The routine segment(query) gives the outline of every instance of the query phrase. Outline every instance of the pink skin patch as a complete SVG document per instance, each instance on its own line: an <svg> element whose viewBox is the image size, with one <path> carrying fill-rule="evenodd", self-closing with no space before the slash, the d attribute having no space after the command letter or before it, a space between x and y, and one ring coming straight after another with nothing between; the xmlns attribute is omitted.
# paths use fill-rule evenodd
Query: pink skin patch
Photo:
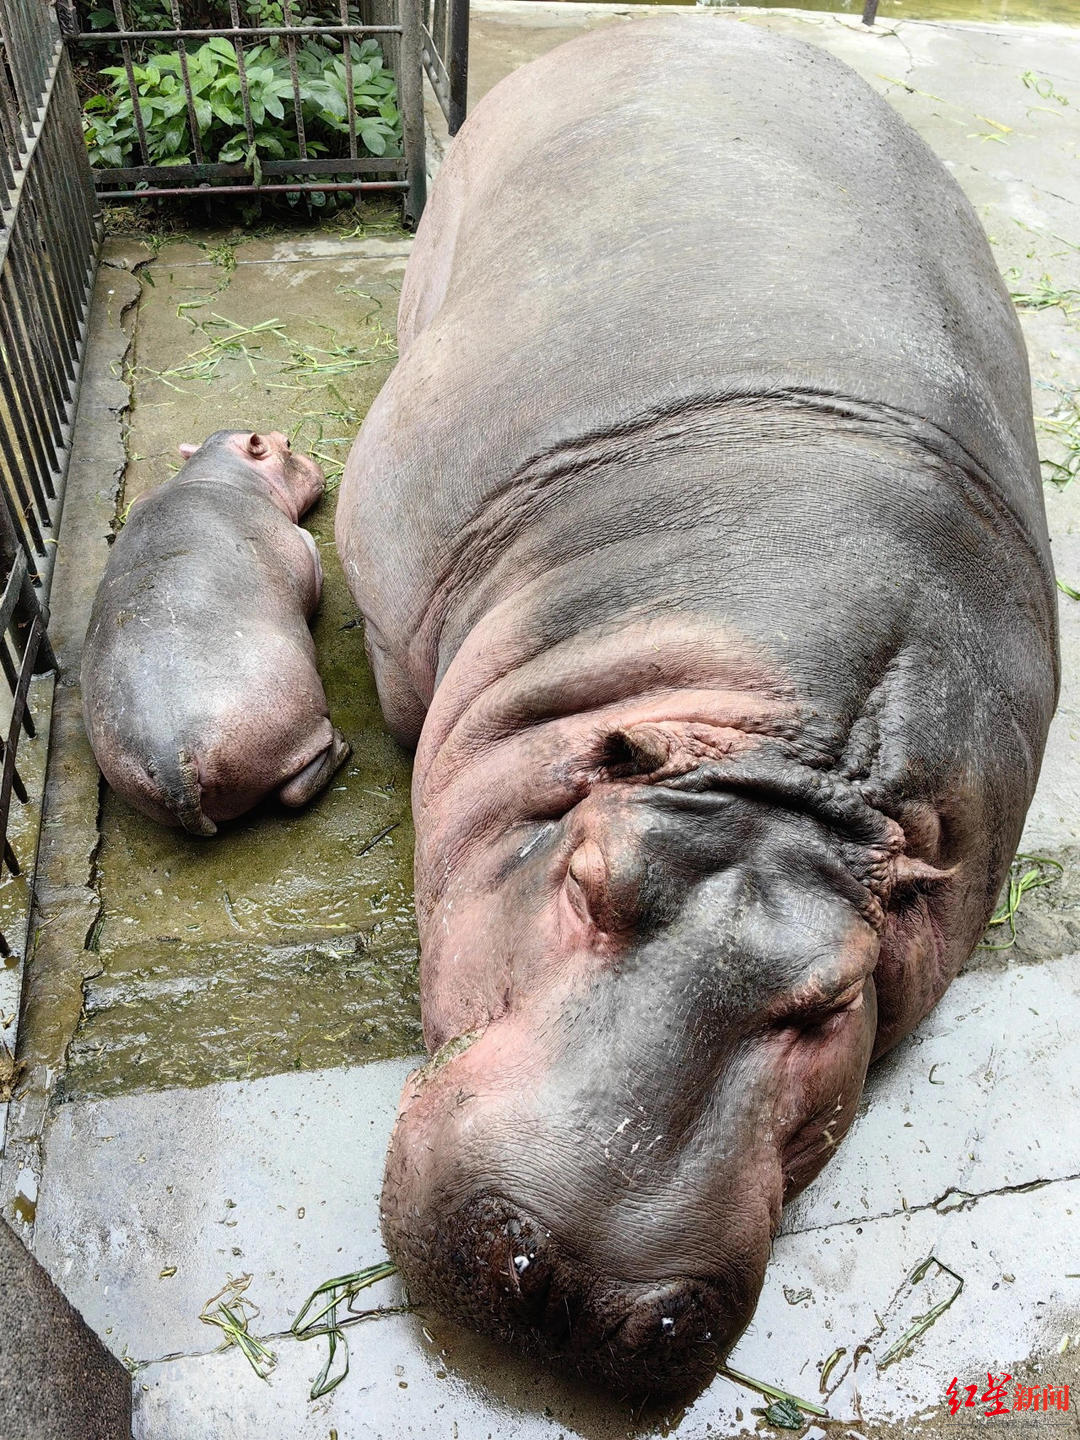
<svg viewBox="0 0 1080 1440"><path fill-rule="evenodd" d="M545 934L553 965L578 941L563 887L572 855L588 838L588 827L635 787L694 768L704 757L743 755L760 745L762 736L790 733L800 710L782 677L729 632L683 620L641 622L617 635L580 636L504 670L506 642L492 616L468 638L441 682L431 705L417 754L412 790L417 831L416 900L422 943L422 981L427 1032L432 1043L487 1021L500 986L500 941L491 903L509 854L528 844L542 825L581 811L560 854L545 909L529 921ZM606 750L615 734L627 735L655 756L648 774L618 780L607 765Z"/></svg>
<svg viewBox="0 0 1080 1440"><path fill-rule="evenodd" d="M272 500L295 524L321 495L325 487L325 478L320 467L308 457L292 452L288 438L282 432L239 432L229 440L230 447L266 482ZM200 445L184 442L178 448L182 457L187 461L200 449Z"/></svg>

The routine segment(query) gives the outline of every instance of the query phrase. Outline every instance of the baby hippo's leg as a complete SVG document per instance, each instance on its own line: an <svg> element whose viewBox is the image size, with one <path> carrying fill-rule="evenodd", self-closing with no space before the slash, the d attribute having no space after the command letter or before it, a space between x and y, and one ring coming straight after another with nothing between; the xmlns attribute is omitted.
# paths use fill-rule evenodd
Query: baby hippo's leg
<svg viewBox="0 0 1080 1440"><path fill-rule="evenodd" d="M305 544L313 564L313 589L309 597L308 608L308 619L312 616L320 601L323 585L324 577L320 554L315 540L307 530L300 526L295 527Z"/></svg>
<svg viewBox="0 0 1080 1440"><path fill-rule="evenodd" d="M286 806L299 807L307 803L327 785L339 767L350 756L351 748L340 732L326 721L322 724L329 733L325 744L312 759L303 765L279 790L279 798Z"/></svg>

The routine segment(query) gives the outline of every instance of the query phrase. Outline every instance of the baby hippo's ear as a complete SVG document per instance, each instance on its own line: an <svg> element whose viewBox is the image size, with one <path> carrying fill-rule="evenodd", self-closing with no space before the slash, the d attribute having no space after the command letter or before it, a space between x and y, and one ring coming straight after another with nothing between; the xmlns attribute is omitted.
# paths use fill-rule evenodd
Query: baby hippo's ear
<svg viewBox="0 0 1080 1440"><path fill-rule="evenodd" d="M247 438L246 447L249 456L256 460L265 458L269 452L269 448L264 438L257 433L253 433Z"/></svg>
<svg viewBox="0 0 1080 1440"><path fill-rule="evenodd" d="M196 453L200 446L196 444L188 442L184 442L179 445L178 449L182 458L186 460Z"/></svg>

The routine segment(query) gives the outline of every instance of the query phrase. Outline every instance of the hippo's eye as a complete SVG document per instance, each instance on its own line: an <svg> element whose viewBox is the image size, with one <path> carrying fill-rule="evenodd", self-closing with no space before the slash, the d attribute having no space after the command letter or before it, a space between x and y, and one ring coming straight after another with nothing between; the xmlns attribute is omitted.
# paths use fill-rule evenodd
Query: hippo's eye
<svg viewBox="0 0 1080 1440"><path fill-rule="evenodd" d="M842 991L827 997L819 995L808 996L786 1005L776 1013L773 1022L776 1027L782 1029L816 1030L856 1008L861 1002L865 985L865 977L861 977Z"/></svg>

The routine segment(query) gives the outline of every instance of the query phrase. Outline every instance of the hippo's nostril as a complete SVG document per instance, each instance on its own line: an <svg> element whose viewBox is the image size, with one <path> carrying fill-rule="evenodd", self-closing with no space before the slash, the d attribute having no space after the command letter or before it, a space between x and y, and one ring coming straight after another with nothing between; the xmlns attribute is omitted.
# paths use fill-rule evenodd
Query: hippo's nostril
<svg viewBox="0 0 1080 1440"><path fill-rule="evenodd" d="M561 1238L506 1197L489 1194L476 1195L458 1208L432 1206L423 1225L412 1215L407 1229L395 1225L393 1212L387 1211L386 1238L414 1300L430 1303L476 1329L510 1339L515 1346L611 1386L626 1395L678 1393L708 1378L745 1323L745 1308L732 1288L710 1280L684 1277L642 1287L589 1267Z"/></svg>

